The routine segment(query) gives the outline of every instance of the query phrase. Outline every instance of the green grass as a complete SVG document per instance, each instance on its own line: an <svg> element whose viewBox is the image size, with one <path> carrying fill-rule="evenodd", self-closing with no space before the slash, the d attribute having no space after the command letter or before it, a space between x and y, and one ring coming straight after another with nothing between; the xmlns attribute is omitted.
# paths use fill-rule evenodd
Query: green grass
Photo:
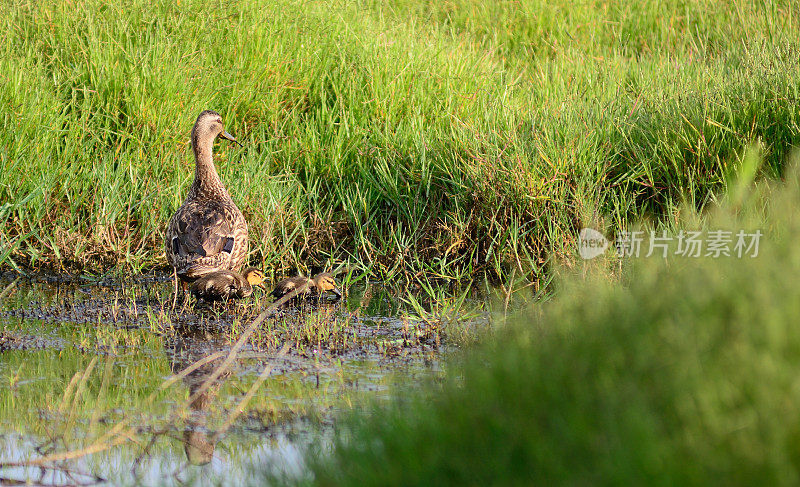
<svg viewBox="0 0 800 487"><path fill-rule="evenodd" d="M800 9L795 2L735 0L725 5L709 1L611 2L481 2L461 0L437 4L415 0L376 1L164 2L87 0L74 3L4 2L0 26L0 259L6 266L84 271L138 271L166 266L161 243L166 220L182 201L193 174L188 134L197 113L209 107L221 111L228 130L245 143L244 149L218 143L217 160L222 176L251 225L251 262L276 270L344 261L378 277L466 277L487 271L499 275L514 269L539 277L549 259L572 263L577 231L583 225L609 230L648 217L671 225L683 201L699 208L723 185L726 170L739 162L746 145L760 139L764 144L764 174L779 175L800 134L796 108L800 83Z"/></svg>
<svg viewBox="0 0 800 487"><path fill-rule="evenodd" d="M339 426L333 449L309 453L308 462L316 485L796 485L800 479L800 390L796 372L800 366L800 332L795 324L800 313L800 253L797 243L800 238L800 181L797 171L790 171L787 184L774 188L762 183L726 199L724 205L701 217L690 214L678 224L689 229L763 231L758 257L641 259L627 265L620 283L588 268L583 276L563 275L554 298L510 319L497 335L449 366L447 380L427 386L425 393L396 391L393 403L356 412Z"/></svg>

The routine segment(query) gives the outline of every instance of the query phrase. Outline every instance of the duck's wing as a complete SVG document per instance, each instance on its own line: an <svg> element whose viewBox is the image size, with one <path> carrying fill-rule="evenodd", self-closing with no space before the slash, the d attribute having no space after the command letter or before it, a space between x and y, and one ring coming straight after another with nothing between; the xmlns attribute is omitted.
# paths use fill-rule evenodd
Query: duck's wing
<svg viewBox="0 0 800 487"><path fill-rule="evenodd" d="M209 274L193 282L189 287L190 291L196 296L208 300L218 300L228 298L237 290L238 281L235 275L229 271L217 271Z"/></svg>
<svg viewBox="0 0 800 487"><path fill-rule="evenodd" d="M295 287L295 282L290 278L288 278L278 282L273 290L270 294L276 298L281 298L286 294L292 291Z"/></svg>
<svg viewBox="0 0 800 487"><path fill-rule="evenodd" d="M308 278L301 276L297 276L295 277L287 278L279 282L271 293L275 298L280 298L296 289L300 286L308 282ZM310 288L308 287L300 294L308 293Z"/></svg>
<svg viewBox="0 0 800 487"><path fill-rule="evenodd" d="M234 268L242 259L240 254L246 254L247 239L246 228L243 217L236 206L225 202L211 201L200 202L190 201L183 205L172 218L167 234L166 250L172 264L182 278L191 280L217 270L226 270ZM241 232L243 225L245 230Z"/></svg>

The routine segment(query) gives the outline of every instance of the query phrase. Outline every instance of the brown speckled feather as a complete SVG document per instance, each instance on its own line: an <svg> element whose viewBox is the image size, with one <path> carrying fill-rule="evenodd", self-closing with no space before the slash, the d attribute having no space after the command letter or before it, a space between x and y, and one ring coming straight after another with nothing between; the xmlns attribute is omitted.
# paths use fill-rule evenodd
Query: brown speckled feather
<svg viewBox="0 0 800 487"><path fill-rule="evenodd" d="M216 271L239 270L245 261L248 250L248 229L244 217L221 182L214 166L212 152L214 139L220 134L229 135L223 130L220 116L214 111L204 111L199 116L192 131L192 144L196 160L195 179L185 201L172 217L168 225L165 237L165 249L168 262L177 272L178 277L185 282L191 282L200 277Z"/></svg>
<svg viewBox="0 0 800 487"><path fill-rule="evenodd" d="M228 299L238 299L249 296L252 292L252 287L244 277L237 272L229 271L216 271L194 281L189 288L192 293L197 297L209 301L214 301Z"/></svg>
<svg viewBox="0 0 800 487"><path fill-rule="evenodd" d="M309 284L301 294L309 294L314 286L313 281L306 277L302 276L296 276L294 277L286 278L277 283L275 289L270 293L276 298L280 298L296 289L305 283Z"/></svg>
<svg viewBox="0 0 800 487"><path fill-rule="evenodd" d="M168 260L183 280L191 280L217 270L238 270L244 262L248 246L248 231L244 217L232 200L230 198L215 200L196 200L188 199L178 210L170 221L168 233L171 237L166 243Z"/></svg>
<svg viewBox="0 0 800 487"><path fill-rule="evenodd" d="M303 298L312 295L318 296L328 291L331 291L341 298L341 293L337 288L336 283L332 275L328 273L320 273L313 278L309 278L302 276L297 276L284 279L277 283L274 289L271 293L275 298L280 298L306 284L306 288L298 294L297 298Z"/></svg>

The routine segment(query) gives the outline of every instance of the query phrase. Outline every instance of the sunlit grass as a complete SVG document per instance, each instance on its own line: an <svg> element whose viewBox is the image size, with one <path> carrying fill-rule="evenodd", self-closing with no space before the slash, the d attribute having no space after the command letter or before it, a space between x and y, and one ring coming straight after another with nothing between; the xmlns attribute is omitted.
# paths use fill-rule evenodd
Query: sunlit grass
<svg viewBox="0 0 800 487"><path fill-rule="evenodd" d="M722 5L708 1L647 3L543 2L488 3L465 0L436 4L407 0L387 2L294 1L256 2L109 3L90 0L76 4L9 2L2 20L0 104L0 260L11 266L138 271L164 265L161 233L170 214L179 206L192 176L188 131L200 109L220 110L230 132L247 143L243 149L221 144L216 148L221 175L251 224L252 262L277 271L347 261L376 276L416 280L422 276L465 279L485 271L506 275L515 268L535 279L545 274L548 259L572 263L577 231L582 225L612 230L647 216L671 225L684 201L701 208L714 190L723 189L726 167L737 163L746 145L760 138L765 143L763 174L780 174L789 149L798 143L798 8L796 3L738 0Z"/></svg>

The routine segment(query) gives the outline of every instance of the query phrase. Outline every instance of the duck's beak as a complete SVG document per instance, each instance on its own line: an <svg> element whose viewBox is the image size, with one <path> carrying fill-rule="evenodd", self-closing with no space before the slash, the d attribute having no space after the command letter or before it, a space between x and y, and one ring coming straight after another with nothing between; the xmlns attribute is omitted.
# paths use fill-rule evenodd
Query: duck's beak
<svg viewBox="0 0 800 487"><path fill-rule="evenodd" d="M233 142L237 144L241 147L243 147L243 145L239 142L228 132L224 130L223 131L220 135L223 138Z"/></svg>
<svg viewBox="0 0 800 487"><path fill-rule="evenodd" d="M337 297L337 299L341 299L342 297L342 293L337 289L335 288L331 290Z"/></svg>

